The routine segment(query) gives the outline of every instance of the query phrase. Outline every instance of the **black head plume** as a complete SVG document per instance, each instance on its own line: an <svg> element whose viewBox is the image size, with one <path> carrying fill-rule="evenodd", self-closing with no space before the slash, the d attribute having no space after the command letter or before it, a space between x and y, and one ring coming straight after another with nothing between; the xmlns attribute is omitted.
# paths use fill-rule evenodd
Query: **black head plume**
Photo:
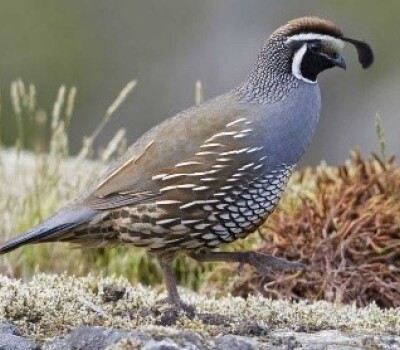
<svg viewBox="0 0 400 350"><path fill-rule="evenodd" d="M374 60L374 55L372 50L370 46L365 42L354 39L343 37L341 39L355 46L356 49L358 54L358 59L362 67L365 69L371 66Z"/></svg>

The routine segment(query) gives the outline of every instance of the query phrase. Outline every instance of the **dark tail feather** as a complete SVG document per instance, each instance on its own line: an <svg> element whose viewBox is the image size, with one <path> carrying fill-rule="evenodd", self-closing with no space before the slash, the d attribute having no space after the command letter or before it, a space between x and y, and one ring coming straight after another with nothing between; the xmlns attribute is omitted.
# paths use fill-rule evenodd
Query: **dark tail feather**
<svg viewBox="0 0 400 350"><path fill-rule="evenodd" d="M92 220L98 212L94 210L81 208L79 209L65 209L58 212L42 223L30 230L0 245L0 255L11 251L29 243L38 243L41 241L56 241L58 237L74 228Z"/></svg>

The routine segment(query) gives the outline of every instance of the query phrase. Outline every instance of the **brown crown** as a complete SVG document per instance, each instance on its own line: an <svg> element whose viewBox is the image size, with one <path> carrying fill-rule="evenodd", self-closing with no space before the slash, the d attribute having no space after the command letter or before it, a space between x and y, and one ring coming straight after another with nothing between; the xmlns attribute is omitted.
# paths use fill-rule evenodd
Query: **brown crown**
<svg viewBox="0 0 400 350"><path fill-rule="evenodd" d="M314 33L328 35L339 38L343 37L343 34L339 27L332 22L327 20L316 17L302 17L290 21L286 24L277 29L273 34L279 34L287 36L290 36L302 33Z"/></svg>

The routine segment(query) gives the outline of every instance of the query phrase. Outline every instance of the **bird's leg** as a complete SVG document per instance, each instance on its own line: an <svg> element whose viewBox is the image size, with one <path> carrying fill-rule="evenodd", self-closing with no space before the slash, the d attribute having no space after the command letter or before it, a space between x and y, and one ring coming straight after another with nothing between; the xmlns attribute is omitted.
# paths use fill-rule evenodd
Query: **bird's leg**
<svg viewBox="0 0 400 350"><path fill-rule="evenodd" d="M268 254L257 252L217 252L206 249L201 249L190 254L189 256L200 262L213 262L220 261L239 262L242 266L245 262L257 269L259 273L266 275L270 274L271 269L286 270L302 270L306 269L304 264L296 262L291 262L285 259L273 256Z"/></svg>
<svg viewBox="0 0 400 350"><path fill-rule="evenodd" d="M159 254L157 258L161 268L167 291L167 298L157 301L153 309L156 315L161 315L160 321L162 325L174 325L180 316L182 310L188 318L193 318L195 315L195 308L189 304L185 304L181 299L178 292L176 280L171 267L174 255ZM164 307L166 303L168 307Z"/></svg>
<svg viewBox="0 0 400 350"><path fill-rule="evenodd" d="M175 306L180 307L183 303L178 293L176 279L172 270L172 258L168 256L168 257L160 255L162 256L158 256L158 259L162 272L166 286L168 296L167 298L167 302Z"/></svg>

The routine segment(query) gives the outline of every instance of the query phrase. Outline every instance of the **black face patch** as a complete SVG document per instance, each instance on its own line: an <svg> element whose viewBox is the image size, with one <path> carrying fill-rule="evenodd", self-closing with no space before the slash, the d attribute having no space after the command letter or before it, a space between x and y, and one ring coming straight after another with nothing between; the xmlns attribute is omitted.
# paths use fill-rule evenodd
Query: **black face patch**
<svg viewBox="0 0 400 350"><path fill-rule="evenodd" d="M317 42L311 42L307 44L307 49L305 53L301 62L300 71L302 76L310 81L315 82L317 78L318 74L327 69L331 68L335 66L332 62L327 54L323 52L322 45Z"/></svg>

